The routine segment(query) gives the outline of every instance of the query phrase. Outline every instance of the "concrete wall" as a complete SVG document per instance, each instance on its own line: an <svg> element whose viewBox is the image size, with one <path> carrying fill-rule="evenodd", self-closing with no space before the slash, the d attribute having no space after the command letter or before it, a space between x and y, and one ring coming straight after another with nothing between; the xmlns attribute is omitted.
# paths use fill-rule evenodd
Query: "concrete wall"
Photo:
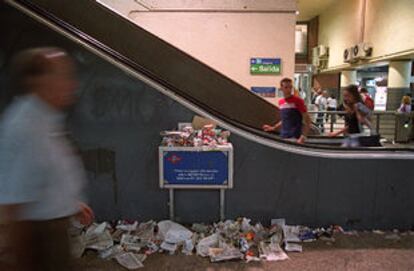
<svg viewBox="0 0 414 271"><path fill-rule="evenodd" d="M140 10L145 11L151 10L152 11L176 11L180 10L193 11L234 11L241 12L239 11L270 12L291 12L297 10L297 3L293 0L206 0L130 0L97 0L97 2L110 6L119 11L127 12Z"/></svg>
<svg viewBox="0 0 414 271"><path fill-rule="evenodd" d="M345 1L336 1L334 5L332 5L319 16L319 44L329 46L329 60L328 67L330 68L344 64L343 61L343 53L345 49L354 45L360 42L361 20L361 5L359 0L347 0Z"/></svg>
<svg viewBox="0 0 414 271"><path fill-rule="evenodd" d="M365 40L372 43L374 47L373 57L377 57L395 54L399 52L403 52L409 50L414 50L414 33L413 29L414 23L414 18L413 14L414 10L414 1L410 0L400 0L396 1L390 0L368 0L367 3L366 24L365 33Z"/></svg>
<svg viewBox="0 0 414 271"><path fill-rule="evenodd" d="M191 9L200 10L198 9L223 10L263 10L267 11L271 10L276 11L290 11L295 10L296 6L296 1L288 0L219 0L174 0L140 0L134 2L140 3L145 7L152 9L160 10L164 10Z"/></svg>
<svg viewBox="0 0 414 271"><path fill-rule="evenodd" d="M330 46L329 69L340 67L344 65L343 58L343 50L360 42L369 42L374 46L372 59L380 59L383 57L395 55L409 51L414 52L414 33L411 28L414 24L414 17L412 13L414 9L414 1L410 0L366 0L365 21L362 20L364 0L347 0L345 1L337 1L327 9L320 15L319 36L319 44Z"/></svg>
<svg viewBox="0 0 414 271"><path fill-rule="evenodd" d="M320 88L324 90L324 89L335 90L339 91L339 81L340 77L339 74L318 74L313 77L313 87L314 89L318 89ZM337 98L339 97L338 95Z"/></svg>
<svg viewBox="0 0 414 271"><path fill-rule="evenodd" d="M284 77L293 77L294 70L295 14L295 1L200 1L143 1L150 7L155 7L154 11L125 11L133 7L126 8L113 1L106 0L102 1L118 10L137 24L210 66L249 89L253 86L279 86L279 81ZM282 59L282 72L281 76L263 75L250 75L250 57L269 57ZM289 10L290 12L278 13L280 9ZM205 11L216 8L218 12L211 12ZM180 7L182 11L169 11ZM268 99L272 102L276 102L276 99ZM142 6L136 8L142 10ZM268 12L260 12L264 10Z"/></svg>

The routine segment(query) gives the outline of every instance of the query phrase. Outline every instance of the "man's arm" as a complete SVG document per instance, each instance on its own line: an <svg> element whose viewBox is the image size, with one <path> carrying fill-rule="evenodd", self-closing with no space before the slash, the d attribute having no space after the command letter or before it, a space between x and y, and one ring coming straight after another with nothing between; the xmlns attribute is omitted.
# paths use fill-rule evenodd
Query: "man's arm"
<svg viewBox="0 0 414 271"><path fill-rule="evenodd" d="M278 130L281 126L282 125L282 121L279 121L279 122L274 125L275 126L268 125L264 124L266 125L263 125L262 129L267 132L274 131Z"/></svg>
<svg viewBox="0 0 414 271"><path fill-rule="evenodd" d="M302 130L302 134L297 141L297 143L302 144L304 143L307 136L309 132L310 128L311 120L309 114L307 112L303 112L302 115L303 121L304 119L304 124Z"/></svg>
<svg viewBox="0 0 414 271"><path fill-rule="evenodd" d="M95 218L93 210L85 203L81 202L79 202L79 211L76 215L75 213L75 219L79 221L82 225L89 226L93 222Z"/></svg>

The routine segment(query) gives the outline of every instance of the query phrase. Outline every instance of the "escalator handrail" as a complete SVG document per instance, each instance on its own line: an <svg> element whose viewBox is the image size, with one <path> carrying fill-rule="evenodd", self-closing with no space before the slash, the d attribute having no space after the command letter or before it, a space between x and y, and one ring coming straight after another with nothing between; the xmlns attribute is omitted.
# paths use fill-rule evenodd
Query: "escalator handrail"
<svg viewBox="0 0 414 271"><path fill-rule="evenodd" d="M300 145L294 142L287 141L275 135L267 133L250 126L243 124L236 120L223 115L219 112L196 100L167 82L163 80L141 66L90 36L62 20L40 7L27 0L5 0L6 3L17 3L37 15L78 39L98 51L106 55L136 72L142 74L146 77L177 95L192 104L196 107L200 108L213 118L218 120L221 123L227 123L241 131L245 131L266 141L272 145L277 144L288 147L291 151L297 149L295 152L303 150L309 150L321 154L324 152L331 154L340 154L344 152L355 154L359 152L365 152L369 151L379 153L414 153L414 149L394 148L353 148L351 149L327 146L320 146ZM333 157L330 155L324 155L328 157ZM224 127L229 125L223 125ZM284 147L278 147L279 149Z"/></svg>

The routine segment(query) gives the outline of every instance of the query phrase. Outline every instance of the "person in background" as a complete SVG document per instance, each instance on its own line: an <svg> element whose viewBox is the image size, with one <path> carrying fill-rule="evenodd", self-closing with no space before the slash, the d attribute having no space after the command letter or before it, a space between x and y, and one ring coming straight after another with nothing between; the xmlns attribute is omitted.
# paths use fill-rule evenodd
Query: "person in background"
<svg viewBox="0 0 414 271"><path fill-rule="evenodd" d="M328 95L327 91L321 91L319 95L316 99L315 101L315 105L317 106L318 111L322 111L319 113L317 113L316 124L316 125L320 130L323 134L324 130L324 119L325 113L322 112L327 110L327 99Z"/></svg>
<svg viewBox="0 0 414 271"><path fill-rule="evenodd" d="M303 89L300 88L298 89L299 93L299 97L301 97L304 101L306 98L306 93Z"/></svg>
<svg viewBox="0 0 414 271"><path fill-rule="evenodd" d="M399 107L397 111L401 113L410 113L412 110L411 102L411 98L409 96L405 95L402 98L400 107Z"/></svg>
<svg viewBox="0 0 414 271"><path fill-rule="evenodd" d="M327 98L327 111L336 111L338 106L337 103L337 101L334 94L331 94L330 97ZM334 123L336 122L336 115L334 114L330 114L331 118L331 122ZM326 122L328 122L329 114L327 114L326 118Z"/></svg>
<svg viewBox="0 0 414 271"><path fill-rule="evenodd" d="M321 94L321 90L319 86L318 88L312 88L311 91L311 104L315 104L316 98Z"/></svg>
<svg viewBox="0 0 414 271"><path fill-rule="evenodd" d="M329 136L333 137L337 136L341 134L345 134L346 136L343 146L346 147L355 147L359 146L359 137L362 132L362 125L366 125L371 129L371 124L369 118L370 111L364 104L361 96L356 85L350 85L344 90L343 95L343 104L345 111L345 127L338 131L330 133Z"/></svg>
<svg viewBox="0 0 414 271"><path fill-rule="evenodd" d="M374 102L369 93L367 89L365 88L361 88L360 91L360 95L361 93L362 100L366 107L370 109L372 112L374 109Z"/></svg>
<svg viewBox="0 0 414 271"><path fill-rule="evenodd" d="M300 94L300 93L299 89L295 88L293 88L293 95L297 97L301 97Z"/></svg>
<svg viewBox="0 0 414 271"><path fill-rule="evenodd" d="M292 79L287 78L281 79L280 87L283 93L284 97L278 100L280 112L281 120L277 124L273 125L269 125L267 124L263 125L263 130L268 132L273 131L280 129L280 137L287 139L295 139L298 144L303 144L309 131L311 121L309 116L305 105L303 100L299 97L293 95Z"/></svg>
<svg viewBox="0 0 414 271"><path fill-rule="evenodd" d="M85 225L90 224L95 217L91 208L83 202L82 189L86 179L81 162L76 156L64 134L64 110L74 103L77 83L74 77L75 73L73 61L65 51L57 48L36 48L21 52L12 60L11 71L14 85L13 92L15 96L2 115L0 126L0 204L3 222L12 230L9 236L10 246L16 261L12 270L37 271L71 270L70 257L70 246L67 232L70 219L75 218Z"/></svg>

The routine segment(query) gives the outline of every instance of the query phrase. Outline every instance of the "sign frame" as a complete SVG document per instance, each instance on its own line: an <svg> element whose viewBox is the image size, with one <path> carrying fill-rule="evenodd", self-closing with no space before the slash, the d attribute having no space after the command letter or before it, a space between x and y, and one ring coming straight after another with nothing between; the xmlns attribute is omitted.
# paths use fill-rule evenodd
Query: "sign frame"
<svg viewBox="0 0 414 271"><path fill-rule="evenodd" d="M250 74L253 75L273 75L277 76L282 74L282 59L280 58L265 58L255 57L251 57L250 60ZM253 71L253 65L271 66L273 65L274 66L278 65L279 69L278 72L274 72L270 71L266 72L257 71ZM261 62L259 63L256 62Z"/></svg>
<svg viewBox="0 0 414 271"><path fill-rule="evenodd" d="M230 144L226 145L213 147L204 146L200 147L175 147L159 146L159 182L160 188L171 189L171 188L176 189L233 189L233 167L234 163L233 146ZM164 175L164 153L172 151L179 152L181 151L186 152L223 152L227 153L228 161L228 174L227 183L222 185L209 185L203 184L199 185L191 184L169 184L165 182Z"/></svg>

